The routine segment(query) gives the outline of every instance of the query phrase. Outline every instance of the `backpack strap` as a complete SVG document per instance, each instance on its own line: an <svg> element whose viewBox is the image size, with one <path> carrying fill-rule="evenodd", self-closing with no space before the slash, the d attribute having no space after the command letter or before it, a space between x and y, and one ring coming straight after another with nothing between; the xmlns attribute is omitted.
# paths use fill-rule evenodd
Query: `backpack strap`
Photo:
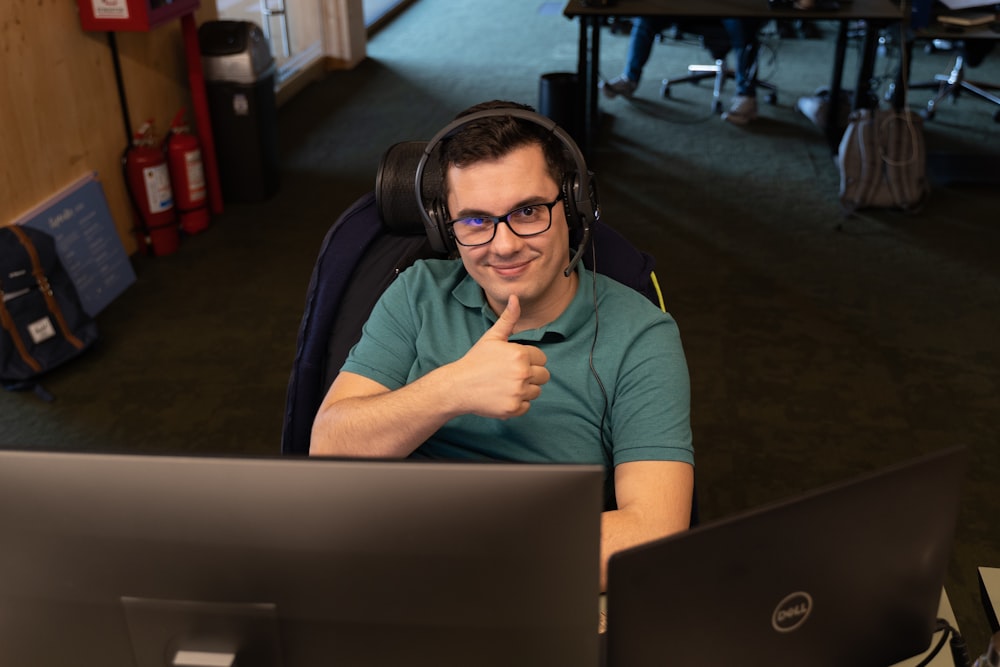
<svg viewBox="0 0 1000 667"><path fill-rule="evenodd" d="M882 156L880 137L880 129L878 125L875 110L865 109L858 119L858 141L861 151L861 172L858 196L858 201L862 207L871 204L877 191L881 185L884 177L884 167Z"/></svg>
<svg viewBox="0 0 1000 667"><path fill-rule="evenodd" d="M16 225L10 225L11 230L25 248L33 267L33 274L50 312L54 317L66 341L81 351L85 346L84 342L74 335L67 323L64 315L55 297L47 276L43 268L36 248L24 230Z"/></svg>
<svg viewBox="0 0 1000 667"><path fill-rule="evenodd" d="M21 359L31 368L36 372L41 372L42 368L41 364L31 356L16 324L6 305L2 281L0 279L0 322L3 328L8 332Z"/></svg>

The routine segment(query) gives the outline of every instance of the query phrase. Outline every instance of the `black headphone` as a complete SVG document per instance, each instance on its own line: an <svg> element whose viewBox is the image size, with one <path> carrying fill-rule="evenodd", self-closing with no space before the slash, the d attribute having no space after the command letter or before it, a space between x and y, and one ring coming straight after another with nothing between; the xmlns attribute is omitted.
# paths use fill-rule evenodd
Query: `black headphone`
<svg viewBox="0 0 1000 667"><path fill-rule="evenodd" d="M568 277L582 257L591 236L593 224L600 220L600 211L594 175L588 169L581 151L568 133L549 118L535 112L517 108L496 108L473 113L453 121L437 133L424 147L415 171L414 188L419 211L432 249L440 253L452 253L457 251L457 246L447 225L449 221L446 204L440 196L432 198L429 203L424 200L424 174L432 155L443 140L451 136L467 124L486 118L508 116L532 122L542 127L558 139L573 161L576 170L566 174L561 185L566 218L571 228L578 228L582 231L581 241L564 273Z"/></svg>

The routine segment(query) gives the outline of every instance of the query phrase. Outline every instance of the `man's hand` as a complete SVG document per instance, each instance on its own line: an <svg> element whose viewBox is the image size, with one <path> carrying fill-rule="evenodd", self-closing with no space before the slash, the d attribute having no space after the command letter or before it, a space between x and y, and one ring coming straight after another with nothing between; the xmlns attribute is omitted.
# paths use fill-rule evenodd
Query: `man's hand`
<svg viewBox="0 0 1000 667"><path fill-rule="evenodd" d="M454 384L455 390L463 394L464 412L500 419L505 419L522 415L528 411L531 402L541 394L541 386L549 381L550 375L545 366L547 356L537 347L509 342L509 338L515 331L521 313L518 296L511 295L505 309L496 322L465 355L454 364L459 376Z"/></svg>

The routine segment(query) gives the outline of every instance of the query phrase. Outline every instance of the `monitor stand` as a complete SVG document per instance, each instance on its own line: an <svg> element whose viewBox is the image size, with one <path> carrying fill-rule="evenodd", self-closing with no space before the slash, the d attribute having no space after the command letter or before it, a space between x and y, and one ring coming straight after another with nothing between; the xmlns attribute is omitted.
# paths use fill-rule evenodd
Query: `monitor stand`
<svg viewBox="0 0 1000 667"><path fill-rule="evenodd" d="M278 667L282 665L276 604L226 603L123 597L122 602L126 617L136 667L162 667L166 664L172 667Z"/></svg>

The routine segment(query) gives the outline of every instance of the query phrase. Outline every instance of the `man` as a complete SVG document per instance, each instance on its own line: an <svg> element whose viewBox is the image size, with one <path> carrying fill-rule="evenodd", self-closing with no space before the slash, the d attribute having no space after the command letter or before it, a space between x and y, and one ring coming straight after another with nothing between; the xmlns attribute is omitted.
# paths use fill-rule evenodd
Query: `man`
<svg viewBox="0 0 1000 667"><path fill-rule="evenodd" d="M383 295L319 409L312 432L311 454L368 457L415 457L600 464L608 471L602 527L602 589L610 553L687 528L691 510L693 471L687 370L675 322L634 290L580 268L566 273L570 260L569 222L562 184L571 167L559 138L535 122L500 114L466 123L440 143L448 231L456 242L459 259L421 261L401 274ZM531 109L505 101L475 106L464 113L497 108Z"/></svg>
<svg viewBox="0 0 1000 667"><path fill-rule="evenodd" d="M721 118L734 125L743 126L757 118L756 81L757 57L760 45L757 34L760 27L760 21L753 19L722 19L722 24L728 35L731 47L736 55L736 66L734 70L736 90L729 109L722 114ZM676 21L669 17L640 17L634 21L630 34L630 40L623 73L610 81L601 81L599 87L607 98L620 96L631 98L638 86L642 72L650 56L653 43L657 36Z"/></svg>

